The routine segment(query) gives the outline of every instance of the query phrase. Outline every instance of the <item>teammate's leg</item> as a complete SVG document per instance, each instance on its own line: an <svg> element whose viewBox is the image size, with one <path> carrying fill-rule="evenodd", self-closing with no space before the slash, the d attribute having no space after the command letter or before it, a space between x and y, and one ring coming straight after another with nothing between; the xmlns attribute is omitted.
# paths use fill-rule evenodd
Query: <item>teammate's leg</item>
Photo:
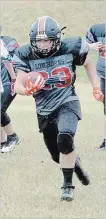
<svg viewBox="0 0 106 219"><path fill-rule="evenodd" d="M105 91L106 83L106 79L102 78L100 78L100 84L101 90L104 95L104 102L103 100L104 108L104 139L102 143L99 148L100 149L104 149L102 150L106 149L106 98Z"/></svg>
<svg viewBox="0 0 106 219"><path fill-rule="evenodd" d="M1 148L6 144L7 138L6 134L3 128L0 126L0 142Z"/></svg>
<svg viewBox="0 0 106 219"><path fill-rule="evenodd" d="M19 139L17 135L14 131L12 127L11 121L10 118L6 112L6 111L11 103L15 97L16 96L11 96L11 89L10 85L6 85L5 87L4 85L4 91L1 96L1 125L7 136L7 140L6 144L2 147L1 152L7 152L12 151L15 146L15 145L19 143Z"/></svg>

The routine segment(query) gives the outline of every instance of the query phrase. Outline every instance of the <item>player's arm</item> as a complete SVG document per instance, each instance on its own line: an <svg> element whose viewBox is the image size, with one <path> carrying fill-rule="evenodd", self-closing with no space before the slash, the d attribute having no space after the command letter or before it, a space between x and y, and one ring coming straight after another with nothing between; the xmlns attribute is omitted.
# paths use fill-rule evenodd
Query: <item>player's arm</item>
<svg viewBox="0 0 106 219"><path fill-rule="evenodd" d="M43 88L44 84L44 82L45 82L43 77L42 75L36 72L29 72L28 74L25 72L21 70L18 70L18 74L15 85L15 92L21 95L29 95L27 96L31 95L36 92ZM37 73L37 75L36 80L34 80L35 82L34 83L32 82L30 77L31 73L34 75L34 73Z"/></svg>
<svg viewBox="0 0 106 219"><path fill-rule="evenodd" d="M31 70L29 66L28 60L24 57L24 59L20 58L20 55L19 54L15 54L13 58L14 65L17 70L18 70L15 86L15 91L17 94L24 95L31 95L35 92L39 90L43 87L44 83L44 79L41 74L36 73L38 74L35 80L33 81L35 82L31 81L30 75L31 71ZM34 75L34 71L33 74L31 75Z"/></svg>

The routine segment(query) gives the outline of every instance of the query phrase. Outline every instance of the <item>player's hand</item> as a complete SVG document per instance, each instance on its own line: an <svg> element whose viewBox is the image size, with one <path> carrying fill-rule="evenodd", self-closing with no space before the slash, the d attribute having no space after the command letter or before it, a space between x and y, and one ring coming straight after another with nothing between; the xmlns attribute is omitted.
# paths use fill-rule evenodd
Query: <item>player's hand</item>
<svg viewBox="0 0 106 219"><path fill-rule="evenodd" d="M102 49L103 46L101 42L99 42L95 43L89 44L89 48L92 50L98 50Z"/></svg>
<svg viewBox="0 0 106 219"><path fill-rule="evenodd" d="M27 94L28 96L33 94L34 92L33 86L32 82L28 79L26 86L25 92L26 96Z"/></svg>
<svg viewBox="0 0 106 219"><path fill-rule="evenodd" d="M39 74L34 84L33 85L34 92L35 92L43 88L45 82L44 77L40 74Z"/></svg>
<svg viewBox="0 0 106 219"><path fill-rule="evenodd" d="M38 76L35 83L33 84L30 79L30 77L28 80L26 86L25 94L27 95L31 95L36 92L43 88L45 81L43 77L41 76L43 75L38 75Z"/></svg>
<svg viewBox="0 0 106 219"><path fill-rule="evenodd" d="M11 82L11 95L14 96L15 94L14 88L16 80L17 79L12 79Z"/></svg>
<svg viewBox="0 0 106 219"><path fill-rule="evenodd" d="M95 87L94 89L93 87L93 95L96 100L101 101L103 102L104 96L102 92L99 87Z"/></svg>

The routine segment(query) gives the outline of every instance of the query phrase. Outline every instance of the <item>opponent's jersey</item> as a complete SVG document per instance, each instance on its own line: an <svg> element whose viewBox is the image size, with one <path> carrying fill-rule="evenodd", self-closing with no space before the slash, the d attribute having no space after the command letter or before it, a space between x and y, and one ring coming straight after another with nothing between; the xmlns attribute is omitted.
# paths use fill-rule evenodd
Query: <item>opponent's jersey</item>
<svg viewBox="0 0 106 219"><path fill-rule="evenodd" d="M39 72L44 76L45 80L45 87L39 91L34 94L34 97L36 101L36 105L37 113L44 115L50 114L52 112L64 103L73 100L78 100L78 98L75 92L74 84L76 77L76 65L82 65L85 61L86 57L88 53L88 49L86 41L84 41L79 37L78 37L70 39L66 39L61 42L61 46L59 51L52 57L44 58L39 59L41 58L34 57L30 45L26 45L19 48L16 52L13 58L13 62L15 63L15 67L18 69L25 71L27 73L32 71Z"/></svg>
<svg viewBox="0 0 106 219"><path fill-rule="evenodd" d="M7 84L8 84L12 83L9 81L11 80L8 72L6 68L5 67L4 63L2 61L5 60L11 61L11 59L16 49L17 48L19 47L17 42L14 38L7 36L1 36L0 40L1 40L1 79L3 86Z"/></svg>
<svg viewBox="0 0 106 219"><path fill-rule="evenodd" d="M96 24L98 25L94 25L90 28L89 29L86 35L86 38L89 43L101 42L102 44L106 46L106 31L105 27L106 28L105 24ZM105 68L106 54L106 50L104 51L100 50L99 53L99 55L97 65L97 70L101 78L102 76L103 78L106 77Z"/></svg>

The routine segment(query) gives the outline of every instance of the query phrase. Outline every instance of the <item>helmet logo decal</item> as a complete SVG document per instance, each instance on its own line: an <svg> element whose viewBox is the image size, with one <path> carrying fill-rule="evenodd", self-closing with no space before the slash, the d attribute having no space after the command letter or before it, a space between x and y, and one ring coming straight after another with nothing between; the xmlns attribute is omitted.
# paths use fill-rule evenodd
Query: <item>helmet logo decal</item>
<svg viewBox="0 0 106 219"><path fill-rule="evenodd" d="M46 16L44 17L39 18L38 23L38 33L37 38L40 38L47 37L45 33L45 29L46 19L47 17Z"/></svg>

